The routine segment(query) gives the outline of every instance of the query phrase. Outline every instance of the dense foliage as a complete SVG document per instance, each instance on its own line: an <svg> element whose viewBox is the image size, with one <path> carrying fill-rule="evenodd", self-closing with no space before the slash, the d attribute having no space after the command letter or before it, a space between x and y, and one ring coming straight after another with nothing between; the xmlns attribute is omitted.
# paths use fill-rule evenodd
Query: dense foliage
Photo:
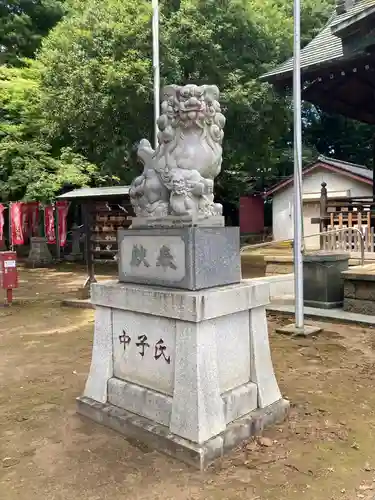
<svg viewBox="0 0 375 500"><path fill-rule="evenodd" d="M78 186L102 183L129 182L137 167L134 158L134 146L141 137L153 138L152 77L151 0L0 0L0 107L0 192L3 199L37 198L50 199L67 183ZM223 201L236 203L240 193L261 189L290 172L292 164L292 141L290 103L257 78L267 70L291 55L293 26L292 3L285 0L160 0L161 83L181 82L214 83L220 87L228 124L225 131L224 170L218 181L219 194ZM368 161L369 127L322 114L315 110L305 122L305 160L310 160L317 151L353 161ZM302 16L303 43L308 42L328 19L334 0L304 0Z"/></svg>
<svg viewBox="0 0 375 500"><path fill-rule="evenodd" d="M23 57L33 57L42 40L61 18L64 12L63 0L0 0L0 64L20 64Z"/></svg>
<svg viewBox="0 0 375 500"><path fill-rule="evenodd" d="M61 148L53 154L51 146L43 132L44 122L39 115L39 90L40 72L37 63L32 63L19 68L12 68L0 67L0 192L2 201L22 199L31 200L50 200L54 198L56 193L67 183L78 186L94 182L98 179L96 166L88 162L84 157L67 146Z"/></svg>

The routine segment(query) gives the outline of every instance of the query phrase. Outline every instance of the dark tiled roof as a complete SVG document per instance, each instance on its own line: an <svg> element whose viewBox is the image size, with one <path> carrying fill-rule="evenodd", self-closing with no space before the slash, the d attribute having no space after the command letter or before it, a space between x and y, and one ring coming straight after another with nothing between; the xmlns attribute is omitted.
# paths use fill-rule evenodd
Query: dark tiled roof
<svg viewBox="0 0 375 500"><path fill-rule="evenodd" d="M119 197L128 195L130 187L128 186L112 186L110 187L87 188L77 189L69 192L62 195L58 196L58 198L66 200L78 199L99 198L104 198Z"/></svg>
<svg viewBox="0 0 375 500"><path fill-rule="evenodd" d="M373 171L362 165L355 164L320 155L315 162L306 166L303 170L303 175L311 172L316 168L327 166L327 168L332 167L341 171L345 176L345 173L354 176L358 179L368 184L373 181ZM293 183L293 176L290 177L274 185L266 192L266 196L270 196Z"/></svg>
<svg viewBox="0 0 375 500"><path fill-rule="evenodd" d="M343 50L342 39L332 33L332 27L355 16L369 8L375 5L375 0L358 0L355 5L346 12L342 14L338 15L334 13L325 27L301 52L301 67L302 71L326 64L330 62L344 57ZM293 72L293 57L261 77L262 80L273 81L277 79L283 79Z"/></svg>
<svg viewBox="0 0 375 500"><path fill-rule="evenodd" d="M369 169L362 165L355 164L334 159L335 158L329 158L322 155L318 157L318 161L319 161L343 170L355 175L371 180L373 180L373 171Z"/></svg>

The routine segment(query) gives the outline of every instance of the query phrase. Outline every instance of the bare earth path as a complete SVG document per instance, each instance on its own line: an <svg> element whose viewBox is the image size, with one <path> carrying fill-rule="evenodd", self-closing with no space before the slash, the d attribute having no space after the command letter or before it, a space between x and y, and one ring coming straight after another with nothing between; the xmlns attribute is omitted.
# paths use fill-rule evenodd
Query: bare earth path
<svg viewBox="0 0 375 500"><path fill-rule="evenodd" d="M316 339L292 340L272 333L276 324L286 320L270 316L272 351L278 378L283 392L293 403L290 421L266 432L265 447L252 441L217 463L204 475L156 452L127 441L113 432L81 419L75 413L75 399L82 391L90 362L93 325L93 311L62 308L58 300L69 295L82 281L84 272L66 268L58 270L22 271L22 281L18 296L23 301L9 309L0 309L0 500L144 500L148 499L205 500L241 499L282 500L374 499L375 492L375 339L373 330L344 325L326 324L326 332Z"/></svg>

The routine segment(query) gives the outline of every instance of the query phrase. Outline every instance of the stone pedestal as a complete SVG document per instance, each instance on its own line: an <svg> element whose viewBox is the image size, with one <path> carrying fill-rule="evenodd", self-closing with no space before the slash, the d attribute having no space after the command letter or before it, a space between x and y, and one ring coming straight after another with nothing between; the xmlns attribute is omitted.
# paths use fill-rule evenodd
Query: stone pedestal
<svg viewBox="0 0 375 500"><path fill-rule="evenodd" d="M78 412L127 435L142 441L201 469L213 460L270 424L284 419L289 405L281 396L274 374L270 353L265 306L269 301L269 286L262 282L241 281L239 228L224 227L223 208L214 198L214 180L221 171L225 118L220 109L218 88L214 85L170 85L162 91L161 115L158 121L158 147L154 151L146 138L140 141L137 154L144 166L143 172L131 184L129 195L135 213L130 230L119 232L119 283L113 282L92 285L91 299L96 308L94 341L92 363L84 394L78 401Z"/></svg>
<svg viewBox="0 0 375 500"><path fill-rule="evenodd" d="M281 396L274 374L269 345L265 308L269 301L269 285L245 280L240 283L201 291L182 291L152 286L109 282L92 285L91 299L96 308L95 328L92 363L84 394L78 401L78 411L94 420L140 440L203 470L213 460L270 424L284 419L289 405Z"/></svg>
<svg viewBox="0 0 375 500"><path fill-rule="evenodd" d="M43 237L31 237L30 242L30 251L27 259L26 260L26 264L31 267L45 267L49 265L53 262L53 258L49 250L47 243L47 239Z"/></svg>
<svg viewBox="0 0 375 500"><path fill-rule="evenodd" d="M375 315L375 264L369 264L369 265L353 267L349 270L342 273L344 281L344 310L350 312L369 315Z"/></svg>
<svg viewBox="0 0 375 500"><path fill-rule="evenodd" d="M317 252L313 254L308 254L304 256L303 264L304 274L304 305L308 307L327 308L325 309L342 307L344 296L344 281L341 273L348 269L349 254L329 252Z"/></svg>
<svg viewBox="0 0 375 500"><path fill-rule="evenodd" d="M195 290L241 282L241 267L239 243L239 228L233 227L182 227L177 228L143 229L120 230L118 234L119 252L119 278L121 282L127 282L156 285L191 290Z"/></svg>

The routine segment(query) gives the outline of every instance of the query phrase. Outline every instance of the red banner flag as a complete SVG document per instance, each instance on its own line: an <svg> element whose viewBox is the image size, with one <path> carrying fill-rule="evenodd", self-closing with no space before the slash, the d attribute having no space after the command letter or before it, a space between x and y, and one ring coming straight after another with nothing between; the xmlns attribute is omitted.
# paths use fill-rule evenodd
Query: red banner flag
<svg viewBox="0 0 375 500"><path fill-rule="evenodd" d="M56 205L58 217L58 231L60 247L64 247L66 243L67 235L67 217L69 206L69 202L65 201L57 201Z"/></svg>
<svg viewBox="0 0 375 500"><path fill-rule="evenodd" d="M11 230L12 244L15 245L21 245L24 243L24 239L22 227L22 202L10 203L10 214L11 226L12 232Z"/></svg>
<svg viewBox="0 0 375 500"><path fill-rule="evenodd" d="M46 206L44 210L44 216L45 234L47 241L48 244L55 244L56 242L55 229L54 208L53 206Z"/></svg>
<svg viewBox="0 0 375 500"><path fill-rule="evenodd" d="M39 233L39 202L30 202L29 204L28 202L29 221L30 235L33 236L37 236Z"/></svg>
<svg viewBox="0 0 375 500"><path fill-rule="evenodd" d="M0 206L0 246L3 241L4 235L4 212L5 208L1 203Z"/></svg>

